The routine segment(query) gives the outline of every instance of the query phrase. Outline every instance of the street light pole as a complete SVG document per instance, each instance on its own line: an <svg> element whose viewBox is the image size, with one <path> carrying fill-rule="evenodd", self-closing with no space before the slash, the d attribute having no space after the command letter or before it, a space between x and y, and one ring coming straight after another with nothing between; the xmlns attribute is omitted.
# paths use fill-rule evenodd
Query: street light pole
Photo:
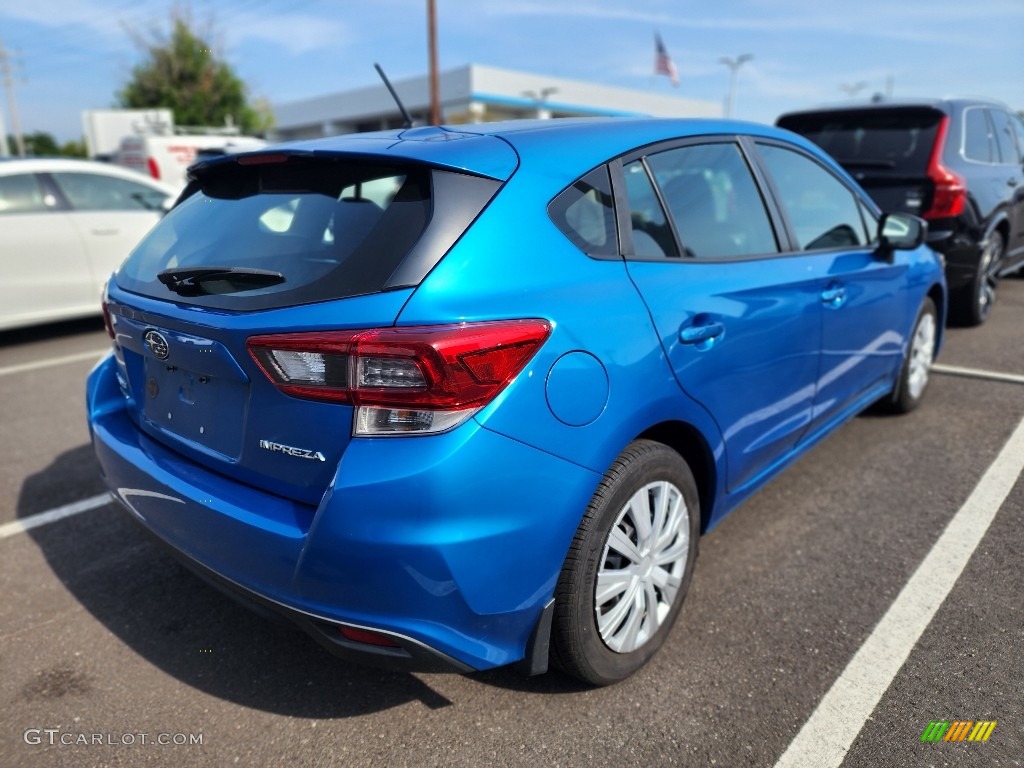
<svg viewBox="0 0 1024 768"><path fill-rule="evenodd" d="M726 118L732 117L734 109L736 88L738 71L743 64L750 61L754 58L752 54L743 54L734 59L730 57L722 57L719 62L730 69L730 83L726 103Z"/></svg>
<svg viewBox="0 0 1024 768"><path fill-rule="evenodd" d="M546 109L545 104L548 97L559 90L555 87L544 87L539 90L539 92L531 90L523 91L522 94L536 103L536 117L539 119L546 119L551 117L550 112Z"/></svg>
<svg viewBox="0 0 1024 768"><path fill-rule="evenodd" d="M430 124L436 126L441 124L441 116L437 59L436 0L427 0L428 22L428 42L430 97Z"/></svg>
<svg viewBox="0 0 1024 768"><path fill-rule="evenodd" d="M844 83L840 85L840 89L847 94L848 97L852 99L863 89L868 87L869 83L865 81L861 81L851 84Z"/></svg>

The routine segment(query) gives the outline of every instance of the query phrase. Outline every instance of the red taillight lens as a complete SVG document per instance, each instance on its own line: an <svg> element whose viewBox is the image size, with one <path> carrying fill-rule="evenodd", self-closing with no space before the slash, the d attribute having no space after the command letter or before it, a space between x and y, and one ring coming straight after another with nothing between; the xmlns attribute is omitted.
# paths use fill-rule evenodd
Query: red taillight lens
<svg viewBox="0 0 1024 768"><path fill-rule="evenodd" d="M965 209L967 195L965 178L945 167L941 161L949 126L949 117L944 115L939 125L927 172L928 177L932 180L934 187L931 205L921 214L924 219L933 219L954 217L962 214Z"/></svg>
<svg viewBox="0 0 1024 768"><path fill-rule="evenodd" d="M159 167L157 163L154 158L150 157L147 161L147 167L151 177L159 181L161 177Z"/></svg>
<svg viewBox="0 0 1024 768"><path fill-rule="evenodd" d="M454 325L254 336L248 343L250 353L270 380L285 394L306 399L350 404L358 407L357 434L436 432L462 422L451 414L479 408L491 401L525 366L550 333L550 323L533 319L459 324Z"/></svg>
<svg viewBox="0 0 1024 768"><path fill-rule="evenodd" d="M339 633L345 638L354 642L385 647L400 647L398 643L389 636L382 633L351 627L339 627Z"/></svg>

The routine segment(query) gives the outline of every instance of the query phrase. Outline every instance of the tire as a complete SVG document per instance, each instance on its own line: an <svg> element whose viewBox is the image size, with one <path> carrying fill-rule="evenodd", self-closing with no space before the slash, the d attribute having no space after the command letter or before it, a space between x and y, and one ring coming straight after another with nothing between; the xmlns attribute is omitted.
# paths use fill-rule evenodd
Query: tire
<svg viewBox="0 0 1024 768"><path fill-rule="evenodd" d="M931 367L934 361L938 324L937 312L932 298L926 297L923 302L910 338L906 355L890 404L890 410L897 413L906 413L916 409L922 400L930 378Z"/></svg>
<svg viewBox="0 0 1024 768"><path fill-rule="evenodd" d="M694 477L685 461L669 447L649 440L637 440L626 447L602 479L586 511L572 543L555 590L552 661L565 672L592 685L606 685L625 679L643 666L662 645L678 615L690 583L698 545L700 517L699 497Z"/></svg>
<svg viewBox="0 0 1024 768"><path fill-rule="evenodd" d="M960 291L956 297L956 314L963 324L969 326L976 326L984 323L988 318L995 301L998 278L998 270L1004 254L1005 245L1002 234L998 231L993 231L981 246L978 265L974 276L970 284Z"/></svg>

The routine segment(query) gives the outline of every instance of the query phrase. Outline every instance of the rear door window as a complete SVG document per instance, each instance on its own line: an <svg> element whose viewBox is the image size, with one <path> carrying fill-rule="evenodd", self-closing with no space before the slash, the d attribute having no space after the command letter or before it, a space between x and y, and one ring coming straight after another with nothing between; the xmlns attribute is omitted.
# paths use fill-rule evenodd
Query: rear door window
<svg viewBox="0 0 1024 768"><path fill-rule="evenodd" d="M646 159L668 208L686 257L721 259L776 253L778 246L766 208L739 146L731 141L679 147L650 155Z"/></svg>
<svg viewBox="0 0 1024 768"><path fill-rule="evenodd" d="M1004 164L1018 165L1021 160L1013 125L1009 114L1001 110L994 109L989 112L993 124L996 141L1000 157L1000 161Z"/></svg>
<svg viewBox="0 0 1024 768"><path fill-rule="evenodd" d="M45 192L36 173L0 176L0 214L40 212L54 209L56 202L53 197Z"/></svg>
<svg viewBox="0 0 1024 768"><path fill-rule="evenodd" d="M629 209L633 248L632 256L643 258L678 257L679 251L673 232L643 160L637 160L624 166L624 182Z"/></svg>
<svg viewBox="0 0 1024 768"><path fill-rule="evenodd" d="M129 180L89 173L73 172L58 172L51 174L53 180L70 203L73 210L84 211L108 211L159 210L168 194Z"/></svg>

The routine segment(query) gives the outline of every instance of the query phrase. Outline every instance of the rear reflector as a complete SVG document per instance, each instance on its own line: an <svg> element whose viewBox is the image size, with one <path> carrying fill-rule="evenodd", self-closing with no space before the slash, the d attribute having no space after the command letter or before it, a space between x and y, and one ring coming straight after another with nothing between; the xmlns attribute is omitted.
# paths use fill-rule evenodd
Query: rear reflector
<svg viewBox="0 0 1024 768"><path fill-rule="evenodd" d="M354 430L356 435L411 434L438 433L455 427L493 399L526 365L551 331L548 321L531 319L430 326L256 336L247 341L250 353L266 376L285 394L301 398L357 406Z"/></svg>
<svg viewBox="0 0 1024 768"><path fill-rule="evenodd" d="M359 643L387 647L401 647L391 637L382 633L351 627L339 627L339 633L348 640Z"/></svg>
<svg viewBox="0 0 1024 768"><path fill-rule="evenodd" d="M153 157L149 157L147 161L147 167L150 174L153 179L160 180L161 176L159 167L156 161Z"/></svg>

